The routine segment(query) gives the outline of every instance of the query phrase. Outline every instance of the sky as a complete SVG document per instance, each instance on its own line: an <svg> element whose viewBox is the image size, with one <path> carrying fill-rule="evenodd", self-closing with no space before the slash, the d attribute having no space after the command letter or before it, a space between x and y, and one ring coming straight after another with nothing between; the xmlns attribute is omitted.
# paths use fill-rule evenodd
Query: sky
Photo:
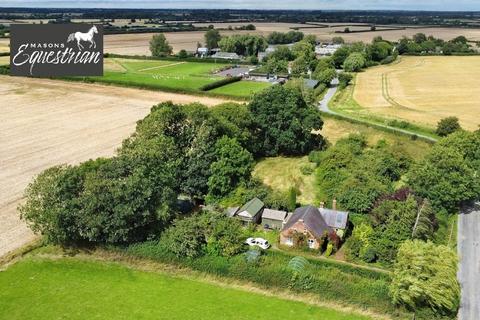
<svg viewBox="0 0 480 320"><path fill-rule="evenodd" d="M344 10L382 10L386 9L393 10L422 10L445 11L480 11L480 0L474 0L363 0L304 0L300 1L296 0L79 0L0 0L0 7L54 7L77 8L184 8L213 9L305 9L325 10L327 9Z"/></svg>

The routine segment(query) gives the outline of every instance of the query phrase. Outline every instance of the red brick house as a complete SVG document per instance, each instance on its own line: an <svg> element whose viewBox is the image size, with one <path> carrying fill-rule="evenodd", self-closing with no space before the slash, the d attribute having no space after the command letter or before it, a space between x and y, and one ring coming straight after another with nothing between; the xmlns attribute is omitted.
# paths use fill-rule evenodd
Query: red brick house
<svg viewBox="0 0 480 320"><path fill-rule="evenodd" d="M335 230L328 226L319 210L315 207L311 206L304 206L306 207L297 208L285 224L280 234L280 244L288 246L296 246L301 238L310 249L319 249L323 243L323 239L331 232Z"/></svg>

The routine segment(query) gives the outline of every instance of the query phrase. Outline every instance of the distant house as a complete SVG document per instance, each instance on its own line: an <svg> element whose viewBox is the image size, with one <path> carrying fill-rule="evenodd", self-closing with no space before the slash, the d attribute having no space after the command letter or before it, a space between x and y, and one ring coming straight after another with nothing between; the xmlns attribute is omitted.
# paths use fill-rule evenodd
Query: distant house
<svg viewBox="0 0 480 320"><path fill-rule="evenodd" d="M342 45L340 44L320 44L315 47L315 51L316 55L321 56L329 56L334 54Z"/></svg>
<svg viewBox="0 0 480 320"><path fill-rule="evenodd" d="M334 230L327 224L322 215L316 207L310 206L304 206L295 210L284 226L280 234L280 244L291 246L296 245L295 241L297 241L299 235L303 234L306 239L306 242L309 248L314 249L320 249L322 242L322 238Z"/></svg>
<svg viewBox="0 0 480 320"><path fill-rule="evenodd" d="M263 210L261 224L265 229L274 229L278 230L282 229L283 225L284 224L287 217L287 212L285 211L269 209L268 210L267 208Z"/></svg>
<svg viewBox="0 0 480 320"><path fill-rule="evenodd" d="M234 217L238 217L242 222L247 223L253 223L258 224L260 221L262 212L264 208L264 203L260 200L257 198L253 198L253 199L249 201L245 204L239 209L235 212Z"/></svg>
<svg viewBox="0 0 480 320"><path fill-rule="evenodd" d="M213 58L218 59L233 60L238 60L241 58L238 54L229 52L216 52L215 54L210 57Z"/></svg>

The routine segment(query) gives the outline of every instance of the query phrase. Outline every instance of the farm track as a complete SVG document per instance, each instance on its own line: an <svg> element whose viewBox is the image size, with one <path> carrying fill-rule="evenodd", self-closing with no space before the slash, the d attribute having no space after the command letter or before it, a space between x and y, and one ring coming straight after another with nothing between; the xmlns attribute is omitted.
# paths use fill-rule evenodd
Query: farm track
<svg viewBox="0 0 480 320"><path fill-rule="evenodd" d="M207 97L200 97L119 87L52 80L0 76L0 94L2 94L0 132L0 206L0 256L20 247L33 239L33 234L19 218L16 208L21 201L24 189L32 179L42 171L52 166L66 163L73 164L93 158L111 156L125 138L133 132L137 121L147 115L152 105L170 100L176 103L186 103L199 102L209 105L216 105L226 100Z"/></svg>

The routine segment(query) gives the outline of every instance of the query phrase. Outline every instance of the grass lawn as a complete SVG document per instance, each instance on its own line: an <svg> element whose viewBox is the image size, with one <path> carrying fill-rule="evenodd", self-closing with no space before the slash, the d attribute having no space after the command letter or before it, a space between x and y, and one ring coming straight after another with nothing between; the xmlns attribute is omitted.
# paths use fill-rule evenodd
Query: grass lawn
<svg viewBox="0 0 480 320"><path fill-rule="evenodd" d="M262 90L272 85L266 82L244 81L241 81L233 83L215 89L208 91L210 92L220 94L224 94L233 96L244 97L249 97L253 94Z"/></svg>
<svg viewBox="0 0 480 320"><path fill-rule="evenodd" d="M192 280L173 277L166 274L140 271L111 263L84 261L72 258L62 258L54 260L33 257L21 260L0 274L0 318L5 319L159 319L197 320L230 319L284 319L366 320L368 317L339 312L331 309L308 305L303 303L265 296L260 294Z"/></svg>
<svg viewBox="0 0 480 320"><path fill-rule="evenodd" d="M89 77L96 81L135 86L147 86L151 88L166 89L185 91L199 91L201 86L223 79L214 75L215 71L228 65L229 64L204 63L194 62L155 60L118 59L108 58L105 61L105 71L103 77Z"/></svg>
<svg viewBox="0 0 480 320"><path fill-rule="evenodd" d="M296 186L301 190L301 195L297 197L297 201L302 204L315 204L316 195L315 174L307 175L302 173L301 169L313 166L306 157L278 157L266 158L258 162L254 171L254 175L260 179L267 185L278 191L286 191L291 187ZM323 117L324 122L324 126L321 132L332 144L336 143L339 139L346 137L350 134L356 133L365 134L370 145L375 145L378 141L383 140L396 148L401 152L416 160L422 159L430 150L432 144L419 140L414 140L402 135L397 135L360 124L356 124L346 121L328 117Z"/></svg>
<svg viewBox="0 0 480 320"><path fill-rule="evenodd" d="M313 173L309 175L304 174L300 171L302 167L309 168L314 168L313 164L309 162L307 156L303 157L278 157L266 158L260 161L256 166L253 174L260 179L267 185L278 191L286 191L291 187L297 187L301 193L297 198L297 202L304 204L311 204L315 201L314 182L315 178Z"/></svg>

